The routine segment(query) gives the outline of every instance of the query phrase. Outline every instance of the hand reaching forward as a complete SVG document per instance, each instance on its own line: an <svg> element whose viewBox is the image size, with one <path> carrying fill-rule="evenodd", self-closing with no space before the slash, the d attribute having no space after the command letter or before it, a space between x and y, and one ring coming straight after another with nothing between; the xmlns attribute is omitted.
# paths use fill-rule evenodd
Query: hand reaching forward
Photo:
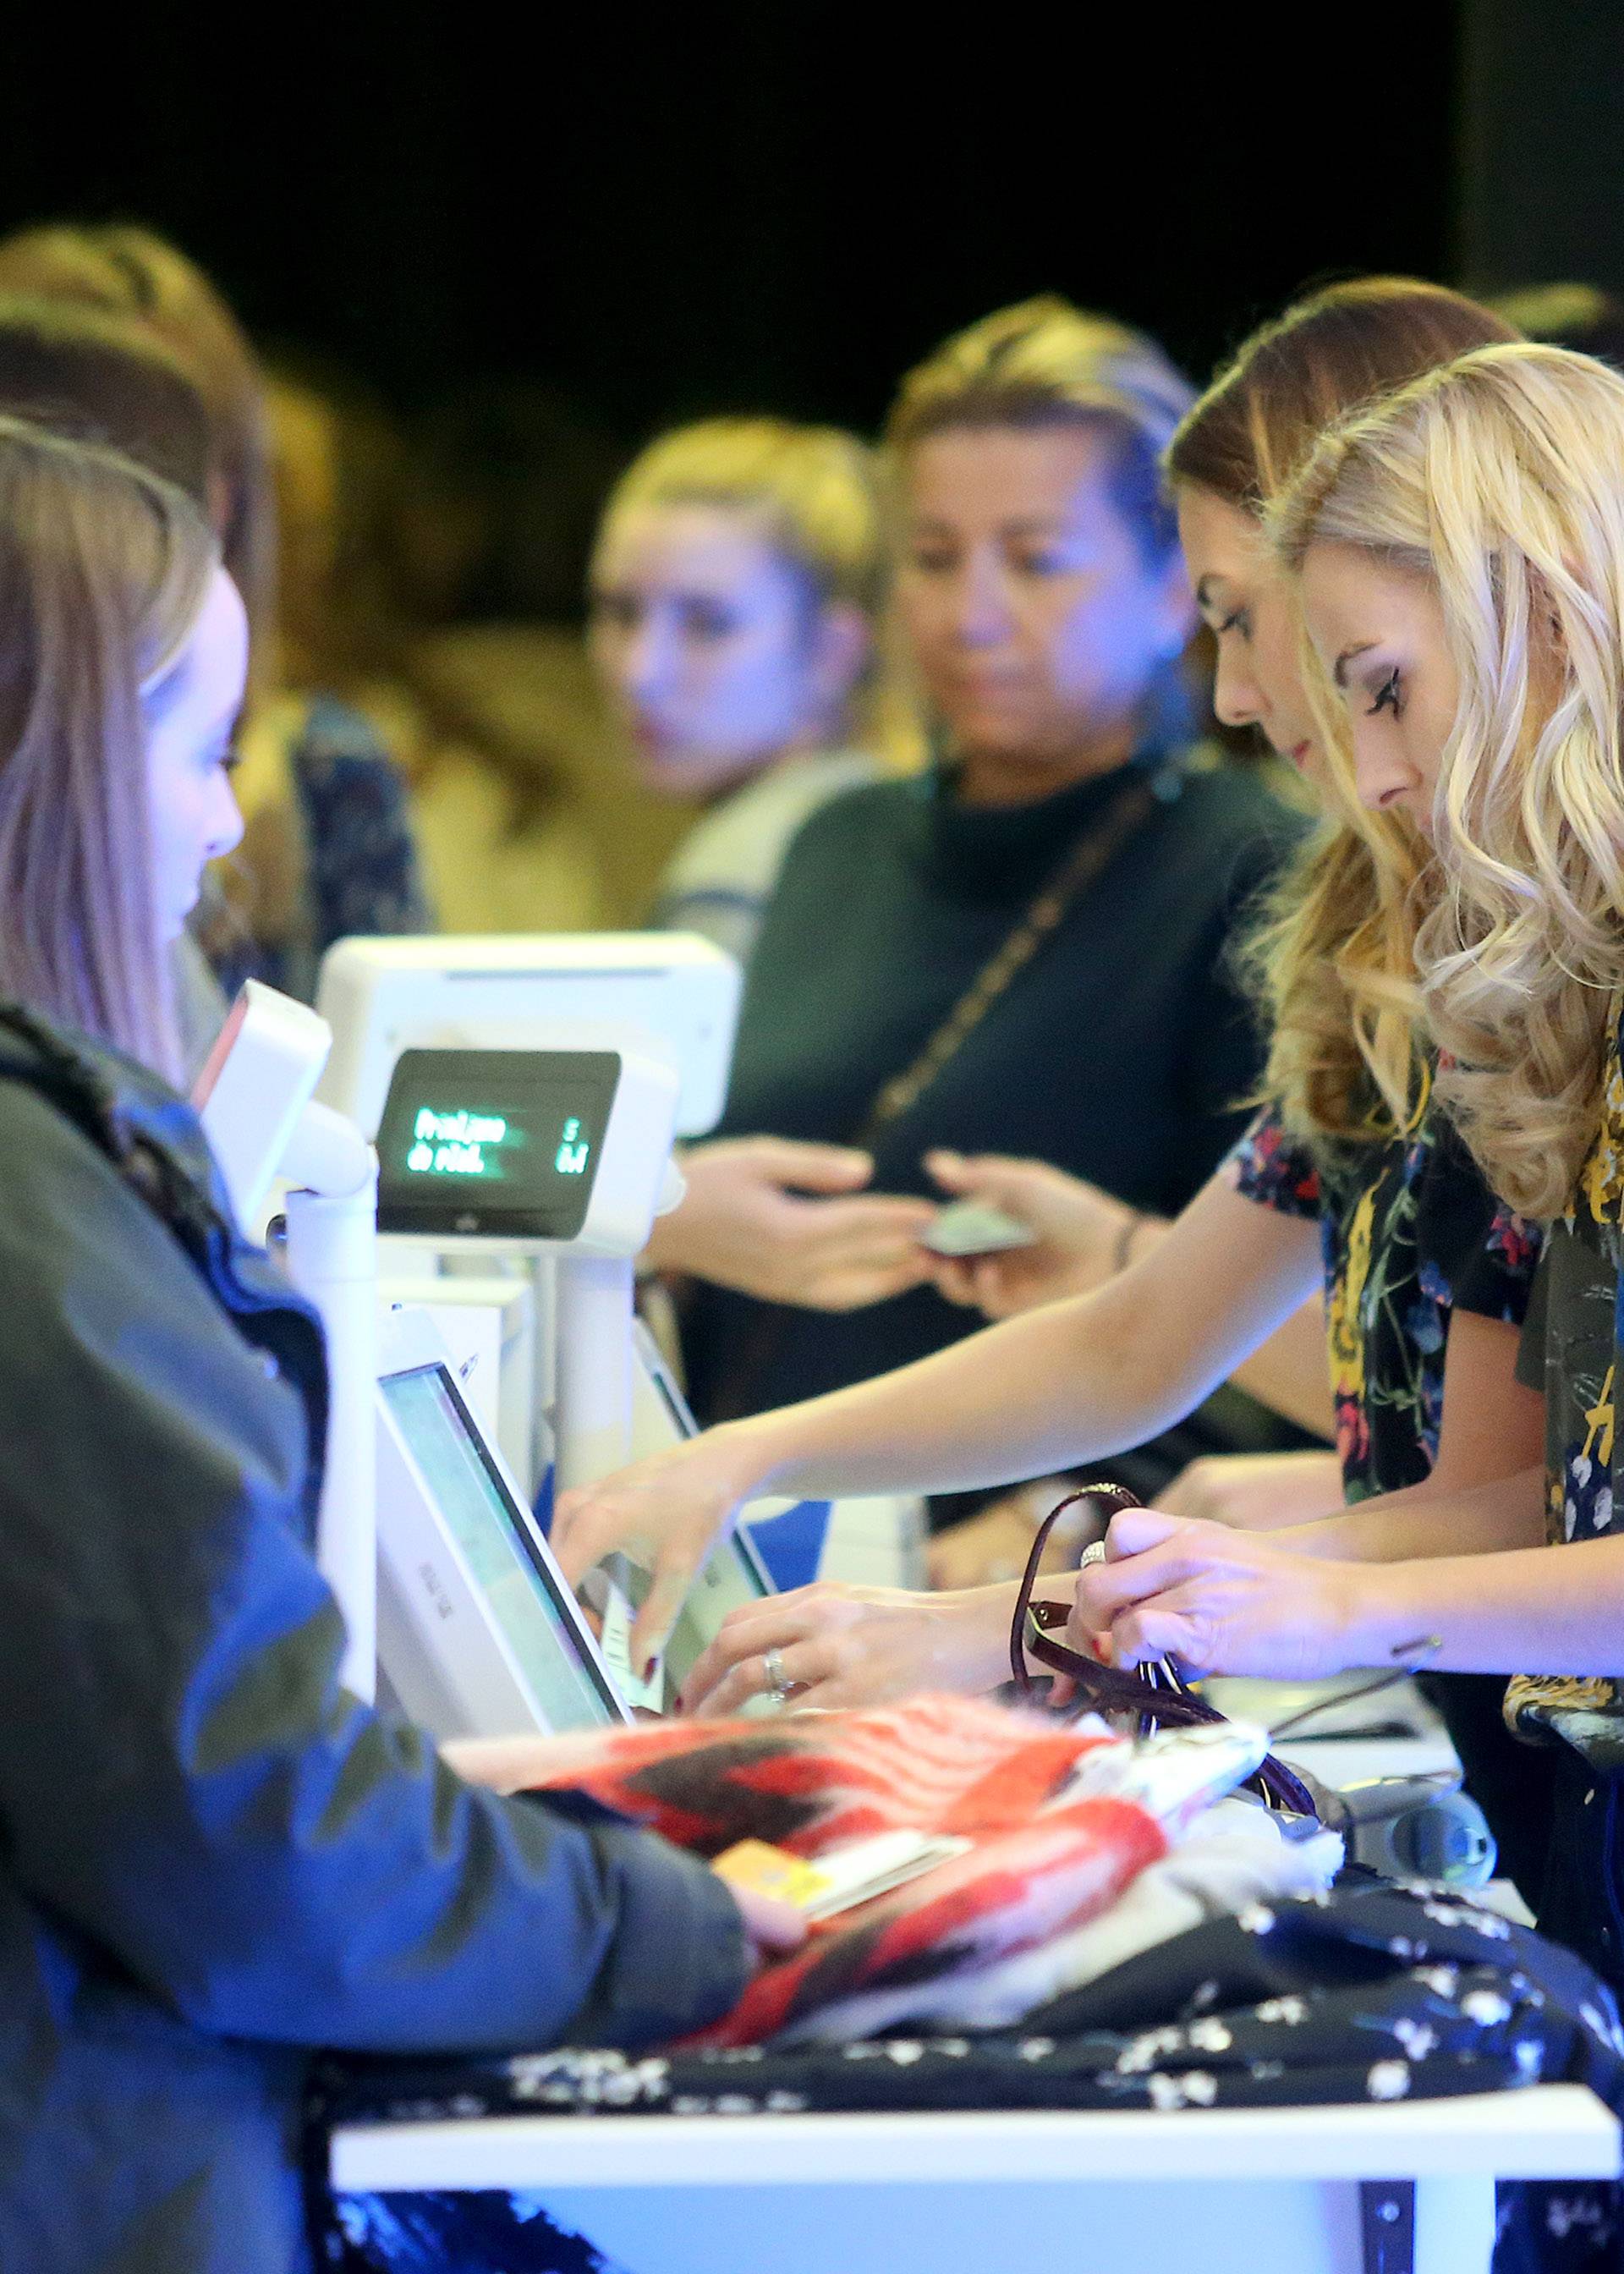
<svg viewBox="0 0 1624 2274"><path fill-rule="evenodd" d="M1008 1675L1008 1631L1015 1589L1001 1585L948 1595L822 1582L732 1612L690 1673L681 1701L684 1712L723 1717L772 1687L765 1653L777 1649L797 1707L871 1706L928 1691L977 1691L992 1688Z"/></svg>
<svg viewBox="0 0 1624 2274"><path fill-rule="evenodd" d="M1107 1534L1107 1560L1083 1568L1066 1636L1071 1647L1124 1668L1166 1656L1192 1675L1221 1674L1297 1680L1331 1675L1359 1662L1360 1589L1369 1577L1366 1567L1317 1560L1295 1553L1268 1536L1135 1509L1115 1516Z"/></svg>
<svg viewBox="0 0 1624 2274"><path fill-rule="evenodd" d="M740 1502L756 1490L756 1481L736 1454L733 1432L724 1428L710 1431L584 1487L563 1493L556 1504L550 1543L568 1584L575 1588L603 1557L618 1548L630 1551L652 1571L652 1584L631 1629L630 1645L634 1662L642 1674L662 1646L691 1583Z"/></svg>
<svg viewBox="0 0 1624 2274"><path fill-rule="evenodd" d="M1041 1162L995 1156L966 1156L940 1149L926 1156L926 1168L948 1193L988 1203L1019 1219L1039 1236L1033 1246L980 1257L932 1260L932 1276L940 1292L951 1301L978 1309L995 1321L1088 1289L1116 1275L1122 1238L1136 1222L1136 1212L1094 1186Z"/></svg>
<svg viewBox="0 0 1624 2274"><path fill-rule="evenodd" d="M807 1939L808 1925L804 1916L790 1903L723 1879L739 1909L749 1952L758 1966L770 1958L786 1954L801 1946Z"/></svg>
<svg viewBox="0 0 1624 2274"><path fill-rule="evenodd" d="M657 1220L644 1260L650 1269L685 1273L764 1300L836 1312L865 1307L925 1283L931 1269L917 1239L936 1211L929 1201L866 1192L874 1167L868 1156L849 1148L770 1137L719 1140L693 1147L681 1158L686 1196L671 1216Z"/></svg>

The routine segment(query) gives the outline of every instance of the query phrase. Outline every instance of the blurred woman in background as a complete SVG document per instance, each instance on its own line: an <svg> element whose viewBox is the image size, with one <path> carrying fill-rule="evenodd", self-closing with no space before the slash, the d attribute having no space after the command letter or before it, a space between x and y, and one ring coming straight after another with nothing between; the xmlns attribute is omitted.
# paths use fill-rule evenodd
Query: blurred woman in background
<svg viewBox="0 0 1624 2274"><path fill-rule="evenodd" d="M951 341L906 380L889 428L901 522L897 597L902 635L933 719L937 759L926 779L876 783L837 796L806 824L792 847L751 967L727 1115L718 1140L688 1154L688 1199L658 1226L650 1260L694 1278L683 1342L697 1408L714 1420L865 1379L959 1338L968 1321L933 1288L916 1235L931 1211L926 1156L936 1148L1025 1150L1086 1177L1136 1209L1171 1212L1194 1192L1243 1126L1237 1107L1259 1073L1259 1042L1226 967L1237 916L1273 869L1294 826L1257 774L1194 745L1182 661L1196 621L1158 461L1192 393L1153 342L1054 298L1002 312ZM799 1246L761 1228L791 1179L751 1132L810 1142L848 1178L897 1196L818 1248L816 1220L798 1226ZM1282 1442L1274 1419L1238 1398L1124 1466L1150 1492L1198 1450Z"/></svg>
<svg viewBox="0 0 1624 2274"><path fill-rule="evenodd" d="M225 904L203 913L204 943L228 990L251 974L309 998L322 953L339 936L422 930L428 922L402 778L376 731L357 712L321 692L282 684L276 629L276 532L271 444L263 375L245 335L214 284L181 251L143 228L64 225L31 228L0 243L0 290L93 305L122 319L176 356L199 390L209 425L208 500L223 559L248 608L253 655L250 697L238 734L238 791L246 828L239 857L215 878Z"/></svg>
<svg viewBox="0 0 1624 2274"><path fill-rule="evenodd" d="M643 780L655 794L699 799L708 808L664 874L653 920L659 927L698 931L747 961L790 842L807 817L836 792L872 779L880 769L861 698L872 675L883 555L875 468L866 447L841 431L760 418L711 419L673 431L643 450L612 493L595 551L590 579L592 651Z"/></svg>

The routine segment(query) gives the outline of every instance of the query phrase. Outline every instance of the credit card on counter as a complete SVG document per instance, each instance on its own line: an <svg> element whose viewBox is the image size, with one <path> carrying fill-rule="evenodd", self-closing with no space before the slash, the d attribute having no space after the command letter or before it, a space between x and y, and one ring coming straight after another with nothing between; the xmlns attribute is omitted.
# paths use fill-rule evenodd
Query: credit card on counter
<svg viewBox="0 0 1624 2274"><path fill-rule="evenodd" d="M966 1199L944 1207L921 1235L921 1244L932 1252L948 1258L968 1257L1011 1250L1036 1244L1037 1234L1019 1219L988 1203Z"/></svg>
<svg viewBox="0 0 1624 2274"><path fill-rule="evenodd" d="M712 1869L736 1886L788 1902L812 1922L825 1919L898 1888L968 1849L968 1840L898 1830L846 1843L809 1862L769 1842L749 1839L736 1843L714 1859Z"/></svg>

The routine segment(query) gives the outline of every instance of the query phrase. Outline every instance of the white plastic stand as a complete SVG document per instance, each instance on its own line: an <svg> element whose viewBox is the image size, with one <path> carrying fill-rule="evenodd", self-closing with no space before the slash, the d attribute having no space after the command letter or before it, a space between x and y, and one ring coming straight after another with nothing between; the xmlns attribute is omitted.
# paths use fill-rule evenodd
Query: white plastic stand
<svg viewBox="0 0 1624 2274"><path fill-rule="evenodd" d="M347 1688L365 1701L373 1698L376 1675L376 1229L378 1172L376 1156L352 1123L318 1103L306 1106L282 1163L288 1182L286 1265L290 1281L320 1314L327 1337L330 1397L325 1473L319 1515L317 1560L344 1614L349 1640L341 1674Z"/></svg>
<svg viewBox="0 0 1624 2274"><path fill-rule="evenodd" d="M555 1256L553 1432L557 1446L557 1483L561 1489L589 1483L627 1465L632 1455L635 1263L629 1256L600 1257L562 1249Z"/></svg>

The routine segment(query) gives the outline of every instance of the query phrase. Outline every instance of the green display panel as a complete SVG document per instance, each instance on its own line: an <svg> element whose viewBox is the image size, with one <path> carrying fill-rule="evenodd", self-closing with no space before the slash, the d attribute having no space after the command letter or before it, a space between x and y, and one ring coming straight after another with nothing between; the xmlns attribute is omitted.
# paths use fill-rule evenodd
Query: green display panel
<svg viewBox="0 0 1624 2274"><path fill-rule="evenodd" d="M402 1052L393 1075L379 1133L380 1231L567 1239L577 1238L585 1222L621 1065L617 1053L420 1049Z"/></svg>

